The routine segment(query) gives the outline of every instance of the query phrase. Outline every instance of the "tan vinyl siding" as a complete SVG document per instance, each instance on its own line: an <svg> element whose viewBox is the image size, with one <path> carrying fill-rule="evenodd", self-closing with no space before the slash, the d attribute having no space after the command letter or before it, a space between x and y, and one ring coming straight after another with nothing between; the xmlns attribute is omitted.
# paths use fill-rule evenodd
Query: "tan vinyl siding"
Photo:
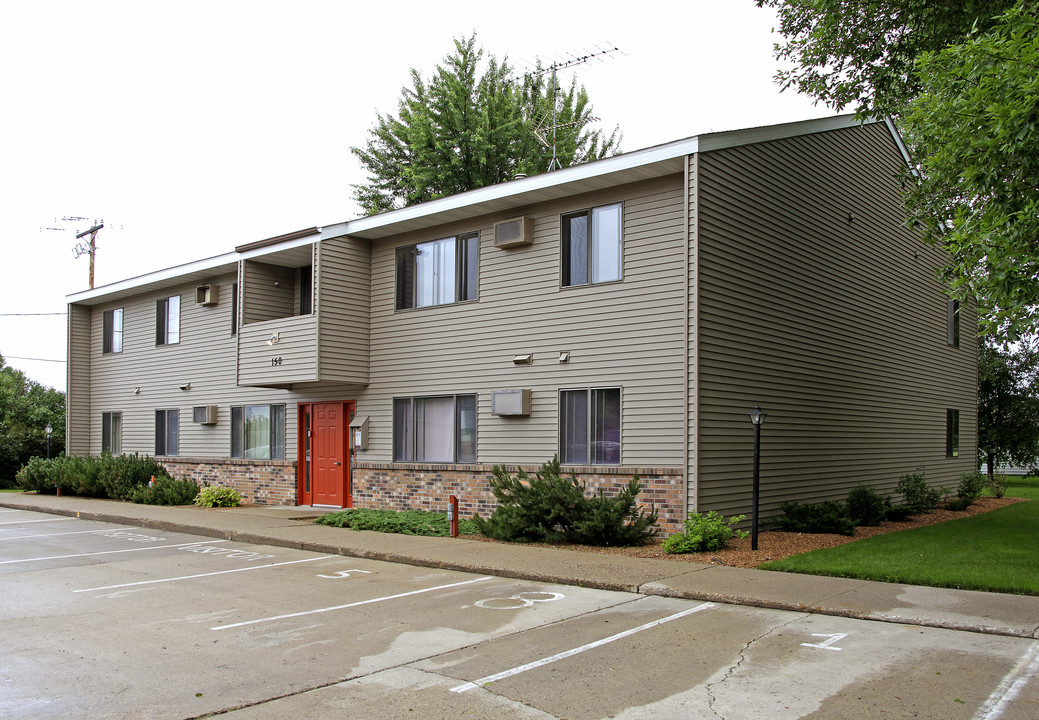
<svg viewBox="0 0 1039 720"><path fill-rule="evenodd" d="M393 396L478 393L478 462L541 463L558 450L558 393L561 388L622 387L622 465L682 467L684 409L681 389L685 374L685 281L683 257L686 244L681 173L664 179L571 198L509 213L534 217L533 245L504 250L493 247L493 224L504 216L490 216L378 243L372 251L371 380L368 391L359 397L357 413L371 416L370 449L359 457L360 461L391 461ZM436 307L394 311L395 247L475 231L481 234L478 300ZM623 202L623 280L579 287L560 287L560 214L616 202ZM493 389L531 388L533 413L528 417L499 417L490 413ZM533 365L513 365L513 355L534 353ZM560 351L572 353L568 365L557 362Z"/></svg>
<svg viewBox="0 0 1039 720"><path fill-rule="evenodd" d="M91 406L90 401L91 363L91 307L69 304L68 309L67 391L66 396L66 453L72 455L83 455L89 453L90 447Z"/></svg>
<svg viewBox="0 0 1039 720"><path fill-rule="evenodd" d="M686 301L687 355L688 359L685 385L686 399L686 424L684 430L687 442L685 455L686 469L686 494L687 510L692 511L698 507L698 484L697 445L699 412L696 400L698 396L698 346L699 336L697 323L698 315L698 215L697 208L698 200L699 154L688 156L686 173L687 193L687 218L688 246L686 254L688 292Z"/></svg>
<svg viewBox="0 0 1039 720"><path fill-rule="evenodd" d="M318 379L317 364L317 318L313 314L257 322L238 328L238 384L242 386L264 386L273 387L289 385L300 382L313 382ZM269 342L276 334L278 342Z"/></svg>
<svg viewBox="0 0 1039 720"><path fill-rule="evenodd" d="M242 320L244 325L269 319L293 316L298 305L298 297L295 292L297 269L248 260L244 262L243 279L240 291L243 299Z"/></svg>
<svg viewBox="0 0 1039 720"><path fill-rule="evenodd" d="M367 385L369 368L369 325L371 285L371 250L369 241L346 238L338 238L319 244L319 284L321 292L314 295L319 298L319 352L320 374L322 380Z"/></svg>
<svg viewBox="0 0 1039 720"><path fill-rule="evenodd" d="M777 513L780 501L842 499L853 486L866 482L882 492L891 493L900 475L923 465L931 479L947 485L974 466L976 363L973 310L964 310L960 348L946 346L946 298L935 276L943 257L904 227L897 177L902 164L891 136L881 123L867 126L705 153L698 156L698 396L697 479L700 507L730 514L749 512L753 430L746 413L758 403L769 415L762 430L761 508L765 515ZM960 456L945 459L945 408L960 409Z"/></svg>

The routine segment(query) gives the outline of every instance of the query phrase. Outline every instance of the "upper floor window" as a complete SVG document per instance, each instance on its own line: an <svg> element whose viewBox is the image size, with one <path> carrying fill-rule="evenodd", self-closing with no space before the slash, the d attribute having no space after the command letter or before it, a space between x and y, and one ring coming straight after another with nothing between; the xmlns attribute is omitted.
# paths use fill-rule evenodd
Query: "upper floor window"
<svg viewBox="0 0 1039 720"><path fill-rule="evenodd" d="M119 308L103 312L103 353L119 353L122 351L123 339L123 308Z"/></svg>
<svg viewBox="0 0 1039 720"><path fill-rule="evenodd" d="M476 394L433 397L395 398L393 402L393 461L404 462L421 462L474 463L476 459Z"/></svg>
<svg viewBox="0 0 1039 720"><path fill-rule="evenodd" d="M235 406L231 408L231 457L238 458L265 459L285 459L285 405L260 405L258 406Z"/></svg>
<svg viewBox="0 0 1039 720"><path fill-rule="evenodd" d="M180 303L180 295L174 295L157 301L156 310L156 345L174 344L179 343Z"/></svg>
<svg viewBox="0 0 1039 720"><path fill-rule="evenodd" d="M958 457L959 453L959 410L955 409L947 409L946 424L946 457Z"/></svg>
<svg viewBox="0 0 1039 720"><path fill-rule="evenodd" d="M477 299L479 240L478 234L474 233L398 248L396 255L396 309L403 309L433 306Z"/></svg>
<svg viewBox="0 0 1039 720"><path fill-rule="evenodd" d="M564 390L560 392L559 430L560 434L560 459L563 464L620 465L621 452L620 388L596 388L592 389Z"/></svg>
<svg viewBox="0 0 1039 720"><path fill-rule="evenodd" d="M156 410L155 435L155 456L176 456L179 452L179 409L174 409Z"/></svg>
<svg viewBox="0 0 1039 720"><path fill-rule="evenodd" d="M949 299L947 302L947 344L953 347L959 347L960 335L960 311L961 307L958 300Z"/></svg>
<svg viewBox="0 0 1039 720"><path fill-rule="evenodd" d="M108 453L116 455L121 453L122 417L122 412L102 412L102 440L101 447L102 453Z"/></svg>
<svg viewBox="0 0 1039 720"><path fill-rule="evenodd" d="M618 203L568 214L562 216L562 286L571 286L619 280L621 276L622 236L622 205Z"/></svg>
<svg viewBox="0 0 1039 720"><path fill-rule="evenodd" d="M236 335L238 327L238 282L233 282L232 287L231 314L231 334Z"/></svg>

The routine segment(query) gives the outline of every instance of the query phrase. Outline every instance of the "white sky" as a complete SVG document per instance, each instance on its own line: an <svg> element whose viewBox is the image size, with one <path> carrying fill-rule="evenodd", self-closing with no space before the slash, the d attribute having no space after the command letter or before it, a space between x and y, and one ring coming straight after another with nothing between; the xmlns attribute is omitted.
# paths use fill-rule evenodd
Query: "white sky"
<svg viewBox="0 0 1039 720"><path fill-rule="evenodd" d="M0 284L0 354L35 381L65 390L65 364L20 358L65 359L65 317L9 317L9 313L64 313L67 294L87 289L88 259L74 259L75 235L101 219L94 286L230 251L239 244L357 217L350 186L366 178L348 148L364 144L377 110L393 113L412 66L426 75L453 49L452 38L476 31L483 48L523 69L616 45L622 51L576 71L606 129L620 124L627 151L703 133L832 115L831 111L774 84L774 16L748 0L703 0L576 3L527 0L516 3L477 1L362 3L328 0L182 0L178 2L33 0L7 3L0 17L0 221L4 280Z"/></svg>

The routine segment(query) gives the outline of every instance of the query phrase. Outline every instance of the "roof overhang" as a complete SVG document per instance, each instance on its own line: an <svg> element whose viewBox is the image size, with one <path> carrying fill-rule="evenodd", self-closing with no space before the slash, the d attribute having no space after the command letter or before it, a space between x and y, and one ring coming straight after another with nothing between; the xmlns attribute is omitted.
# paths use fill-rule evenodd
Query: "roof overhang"
<svg viewBox="0 0 1039 720"><path fill-rule="evenodd" d="M218 275L237 272L239 255L234 252L168 268L155 272L127 279L96 288L67 295L67 301L71 304L92 305L113 301L146 292L158 291L163 289L194 282L203 283Z"/></svg>

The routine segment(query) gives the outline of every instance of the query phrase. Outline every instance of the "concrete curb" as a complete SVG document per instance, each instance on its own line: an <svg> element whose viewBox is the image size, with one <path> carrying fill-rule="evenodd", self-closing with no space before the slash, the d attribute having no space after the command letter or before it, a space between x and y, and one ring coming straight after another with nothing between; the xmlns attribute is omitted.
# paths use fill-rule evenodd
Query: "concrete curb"
<svg viewBox="0 0 1039 720"><path fill-rule="evenodd" d="M721 603L1024 638L1039 638L1039 597L936 588L705 565L558 549L352 531L301 522L312 517L274 509L205 510L138 505L85 498L0 494L1 507L298 550L563 585Z"/></svg>

